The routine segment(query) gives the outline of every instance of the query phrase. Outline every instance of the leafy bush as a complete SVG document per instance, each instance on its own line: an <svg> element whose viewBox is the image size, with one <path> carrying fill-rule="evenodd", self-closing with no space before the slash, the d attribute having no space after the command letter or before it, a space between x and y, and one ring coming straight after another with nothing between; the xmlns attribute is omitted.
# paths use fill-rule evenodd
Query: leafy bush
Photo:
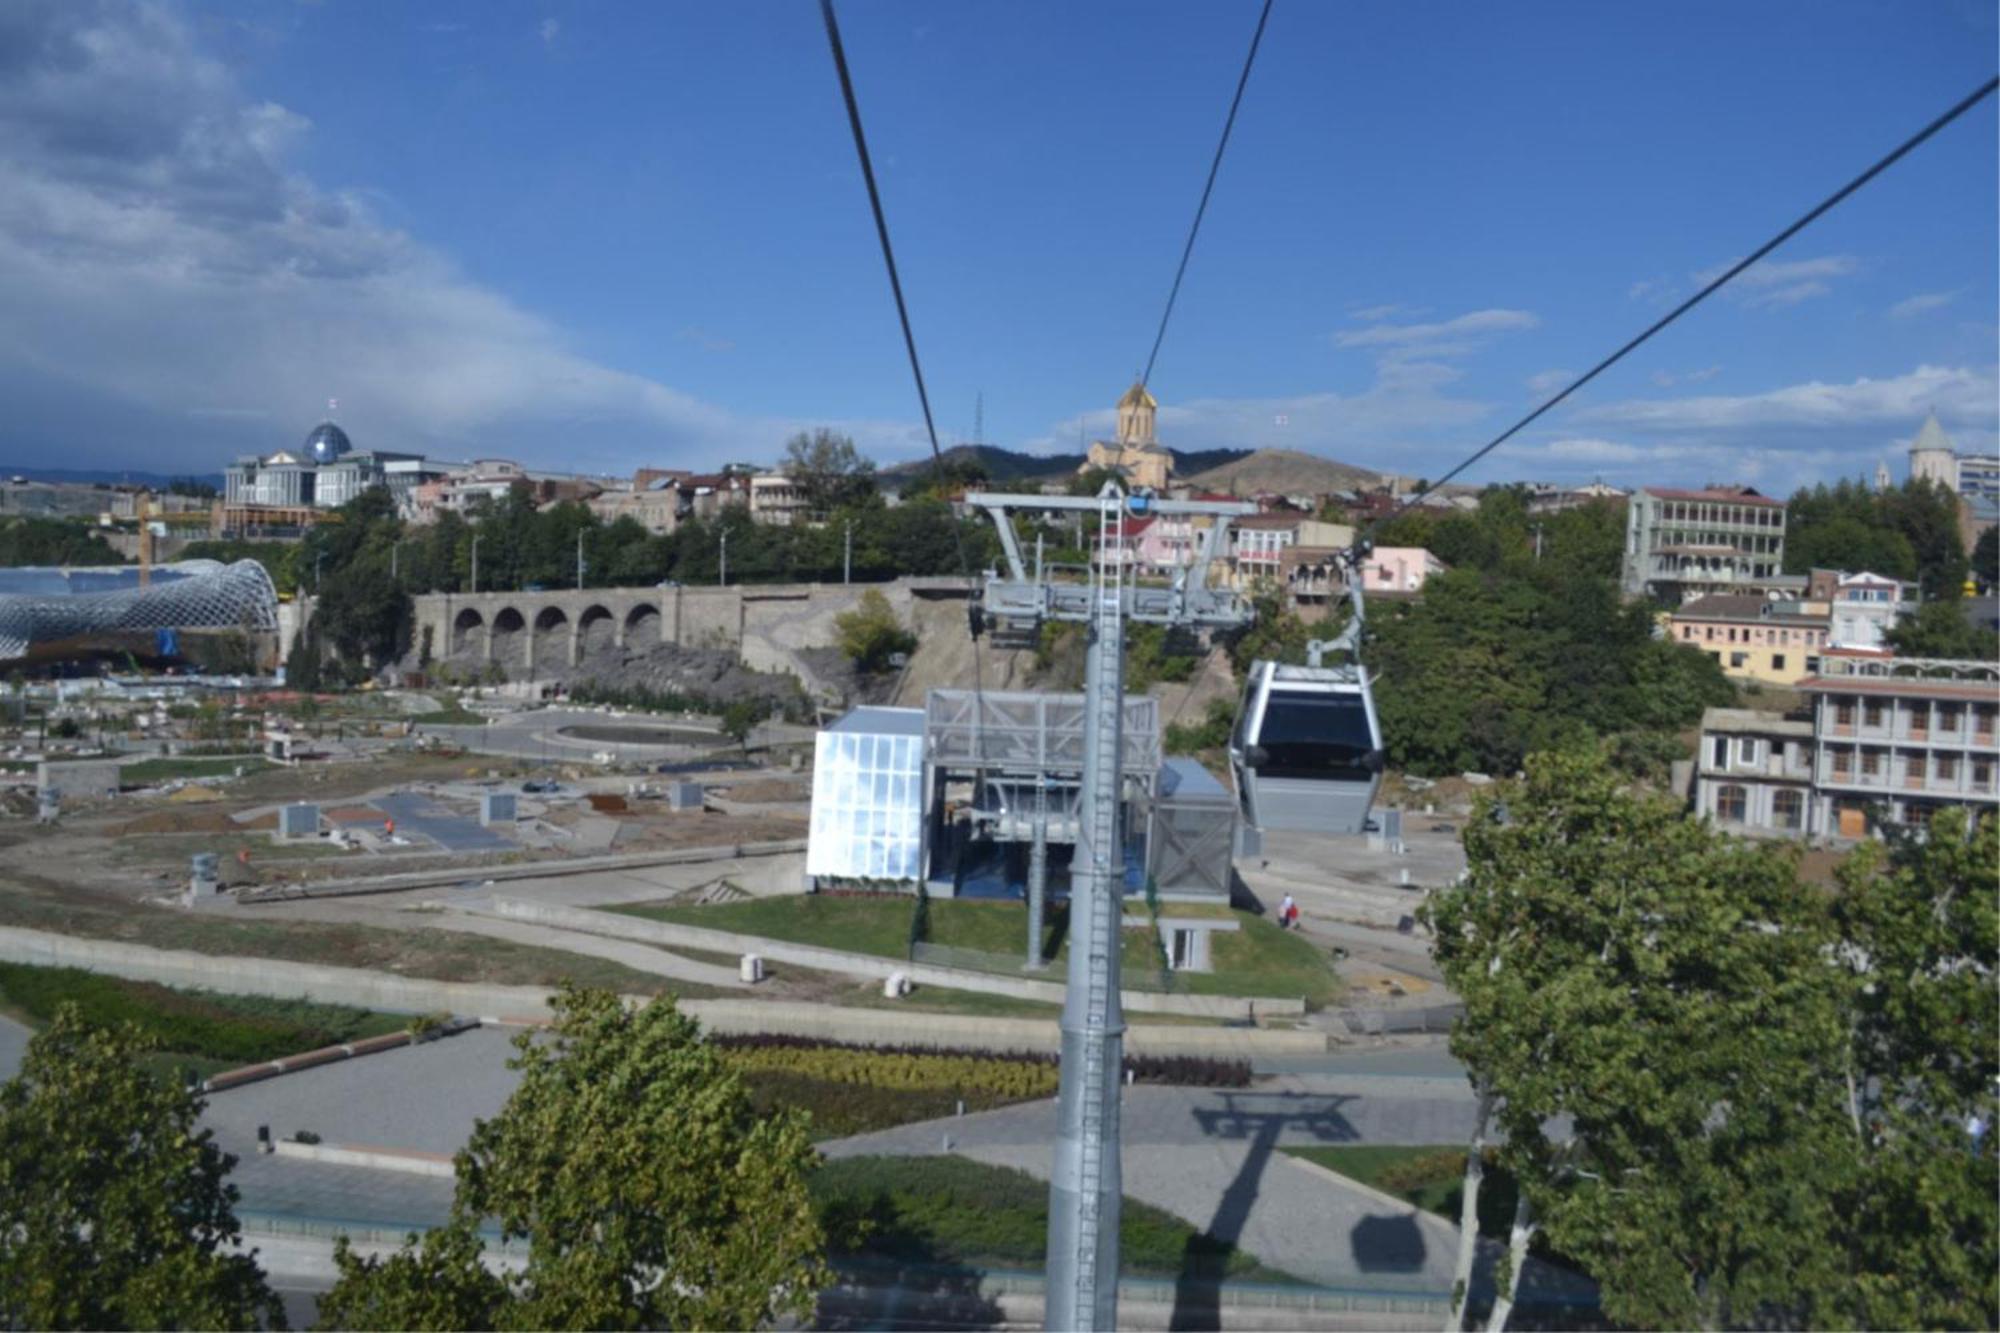
<svg viewBox="0 0 2000 1333"><path fill-rule="evenodd" d="M358 1038L400 1030L406 1019L345 1006L179 990L152 983L109 977L79 969L0 964L0 997L38 1022L50 1022L60 1004L73 1001L93 1027L132 1022L168 1053L254 1063Z"/></svg>
<svg viewBox="0 0 2000 1333"><path fill-rule="evenodd" d="M1006 1054L947 1048L848 1045L780 1034L714 1035L709 1038L740 1070L778 1070L822 1080L886 1087L942 1091L965 1096L999 1096L1017 1100L1053 1094L1057 1084L1058 1062L1054 1055ZM1124 1066L1136 1082L1222 1088L1247 1087L1252 1073L1246 1061L1187 1056L1128 1056Z"/></svg>
<svg viewBox="0 0 2000 1333"><path fill-rule="evenodd" d="M1189 755L1225 747L1235 724L1237 705L1234 700L1226 697L1211 700L1202 719L1198 722L1169 724L1164 735L1164 749L1169 755Z"/></svg>
<svg viewBox="0 0 2000 1333"><path fill-rule="evenodd" d="M887 667L892 655L914 651L917 642L916 636L904 628L887 598L878 590L872 588L864 591L855 609L835 616L835 624L838 646L864 672L880 671Z"/></svg>

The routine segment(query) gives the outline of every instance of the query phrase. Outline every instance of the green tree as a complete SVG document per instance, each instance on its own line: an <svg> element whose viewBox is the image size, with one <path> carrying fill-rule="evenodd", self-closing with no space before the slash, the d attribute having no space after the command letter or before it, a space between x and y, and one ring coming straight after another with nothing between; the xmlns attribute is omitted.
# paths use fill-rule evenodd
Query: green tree
<svg viewBox="0 0 2000 1333"><path fill-rule="evenodd" d="M1946 810L1934 819L1926 837L1858 848L1837 870L1840 956L1849 961L1848 1059L1830 1073L1829 1097L1845 1100L1850 1127L1842 1145L1854 1160L1854 1185L1842 1201L1846 1265L1852 1277L1826 1294L1831 1316L1859 1327L2000 1328L2000 1278L1992 1258L2000 1248L2000 1138L1970 1138L1965 1127L1975 1115L1990 1127L2000 1113L2000 999L1990 970L2000 953L2000 820L1990 814L1971 830L1964 810Z"/></svg>
<svg viewBox="0 0 2000 1333"><path fill-rule="evenodd" d="M28 517L0 520L0 566L67 565L119 565L127 562L101 535L81 522L63 519Z"/></svg>
<svg viewBox="0 0 2000 1333"><path fill-rule="evenodd" d="M855 608L834 617L838 646L863 672L883 671L894 654L912 652L917 644L915 635L903 627L887 597L878 590L872 588L863 592Z"/></svg>
<svg viewBox="0 0 2000 1333"><path fill-rule="evenodd" d="M225 1179L235 1160L214 1147L211 1132L197 1127L203 1103L187 1089L159 1080L139 1063L150 1044L135 1027L91 1028L73 1004L63 1005L49 1028L32 1038L19 1076L0 1087L0 1324L10 1328L116 1329L178 1327L237 1329L284 1328L284 1312L252 1257L228 1252L242 1235L234 1211L238 1192Z"/></svg>
<svg viewBox="0 0 2000 1333"><path fill-rule="evenodd" d="M720 720L721 730L747 752L748 739L758 725L769 715L770 706L767 700L755 698L735 700L724 707Z"/></svg>
<svg viewBox="0 0 2000 1333"><path fill-rule="evenodd" d="M741 1081L667 996L634 1010L608 992L566 988L553 1002L555 1021L547 1034L522 1034L516 1041L521 1082L497 1118L480 1123L457 1161L457 1187L447 1228L381 1262L339 1251L341 1276L321 1307L336 1326L427 1328L753 1328L780 1316L807 1317L828 1275L821 1258L825 1240L805 1183L817 1159L803 1111L757 1114ZM529 1248L524 1270L495 1281L479 1270L478 1223L488 1217Z"/></svg>
<svg viewBox="0 0 2000 1333"><path fill-rule="evenodd" d="M1969 619L1962 598L1926 601L1887 632L1887 640L1898 654L1915 657L1948 658L1991 661L2000 658L2000 637L1990 630L1980 628Z"/></svg>
<svg viewBox="0 0 2000 1333"><path fill-rule="evenodd" d="M1671 799L1632 792L1593 754L1531 758L1524 781L1480 802L1466 833L1468 875L1425 905L1440 967L1467 1009L1451 1040L1503 1141L1496 1154L1521 1185L1509 1276L1514 1277L1536 1231L1598 1280L1607 1315L1635 1326L1719 1328L1810 1305L1815 1291L1845 1276L1830 1240L1837 1229L1838 1159L1825 1151L1844 1131L1844 1117L1819 1086L1840 1030L1822 909L1797 887L1789 850L1718 838Z"/></svg>
<svg viewBox="0 0 2000 1333"><path fill-rule="evenodd" d="M855 504L875 493L875 465L858 451L851 437L821 427L811 432L798 432L786 442L781 468L794 485L809 512L820 518L843 506Z"/></svg>
<svg viewBox="0 0 2000 1333"><path fill-rule="evenodd" d="M1980 533L1970 558L1970 575L1982 593L1991 594L2000 586L2000 526L1989 526Z"/></svg>

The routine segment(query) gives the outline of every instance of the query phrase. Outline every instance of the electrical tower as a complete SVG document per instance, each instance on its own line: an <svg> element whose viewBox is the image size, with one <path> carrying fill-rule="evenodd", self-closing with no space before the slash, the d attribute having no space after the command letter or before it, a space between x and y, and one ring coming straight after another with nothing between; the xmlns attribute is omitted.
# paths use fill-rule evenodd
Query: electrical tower
<svg viewBox="0 0 2000 1333"><path fill-rule="evenodd" d="M967 504L989 511L996 523L1007 571L987 578L973 627L991 626L997 642L1031 642L1047 619L1084 624L1087 632L1083 767L1071 885L1068 968L1062 1016L1058 1138L1052 1170L1045 1325L1051 1330L1109 1330L1116 1327L1121 1188L1119 1087L1123 1076L1119 959L1126 863L1122 810L1123 630L1126 619L1192 629L1229 629L1250 623L1253 614L1242 597L1209 585L1209 570L1225 548L1229 518L1256 511L1246 503L1156 500L1144 495L1126 496L1113 482L1094 498L970 493ZM1011 519L1017 511L1092 511L1098 516L1097 559L1081 570L1026 566ZM1192 562L1161 583L1140 583L1125 519L1153 516L1210 520Z"/></svg>

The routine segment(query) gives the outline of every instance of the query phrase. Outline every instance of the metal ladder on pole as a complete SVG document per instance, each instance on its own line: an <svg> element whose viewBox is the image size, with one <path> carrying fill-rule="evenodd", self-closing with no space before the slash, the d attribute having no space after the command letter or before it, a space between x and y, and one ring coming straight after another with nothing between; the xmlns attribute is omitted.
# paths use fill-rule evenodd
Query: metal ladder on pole
<svg viewBox="0 0 2000 1333"><path fill-rule="evenodd" d="M1122 787L1121 731L1123 690L1095 714L1096 725L1087 739L1098 781L1085 794L1083 832L1090 857L1089 903L1071 902L1072 920L1085 911L1091 922L1083 933L1088 942L1087 1036L1083 1053L1082 1119L1086 1128L1080 1147L1079 1220L1076 1312L1081 1316L1093 1311L1099 1282L1098 1266L1107 1105L1110 1094L1107 1063L1112 981L1119 928L1118 902L1123 866L1117 826ZM1121 680L1125 549L1124 514L1120 497L1104 496L1099 506L1100 558L1093 579L1092 653L1102 655L1099 680Z"/></svg>

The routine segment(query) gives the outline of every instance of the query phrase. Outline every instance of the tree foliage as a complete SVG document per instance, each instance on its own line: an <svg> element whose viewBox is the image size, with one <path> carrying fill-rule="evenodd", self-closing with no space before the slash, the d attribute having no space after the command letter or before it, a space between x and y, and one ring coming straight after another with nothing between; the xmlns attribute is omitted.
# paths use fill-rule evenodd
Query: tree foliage
<svg viewBox="0 0 2000 1333"><path fill-rule="evenodd" d="M1992 630L1979 627L1969 619L1963 599L1926 601L1887 632L1888 643L1897 653L1905 656L1993 661L2000 658L2000 638Z"/></svg>
<svg viewBox="0 0 2000 1333"><path fill-rule="evenodd" d="M520 1085L497 1118L480 1123L457 1161L457 1188L448 1225L381 1262L340 1250L341 1278L321 1306L329 1324L344 1327L463 1328L753 1328L781 1314L805 1318L826 1278L821 1228L805 1181L816 1160L803 1111L756 1114L740 1079L667 997L633 1011L608 992L566 988L553 1002L556 1020L547 1034L516 1038ZM488 1218L529 1250L522 1271L491 1280L480 1266L477 1226Z"/></svg>
<svg viewBox="0 0 2000 1333"><path fill-rule="evenodd" d="M1961 817L1940 816L1926 844L1903 848L1886 876L1869 849L1844 866L1835 901L1798 884L1793 851L1721 837L1670 800L1633 792L1594 754L1535 756L1523 781L1481 801L1467 830L1468 876L1425 905L1440 967L1467 1007L1452 1044L1505 1134L1498 1156L1516 1177L1545 1242L1595 1277L1612 1320L1642 1326L1991 1326L1995 1319L1996 1167L1992 1140L1970 1141L1965 1116L1994 1114L1996 1025L1993 820L1969 840Z"/></svg>
<svg viewBox="0 0 2000 1333"><path fill-rule="evenodd" d="M916 645L916 636L903 627L887 597L878 590L872 588L863 592L855 608L834 617L838 647L863 671L873 672L885 669L893 655L913 651Z"/></svg>
<svg viewBox="0 0 2000 1333"><path fill-rule="evenodd" d="M812 431L795 434L787 441L781 467L796 489L808 512L817 518L841 508L863 503L875 494L875 465L858 451L851 437L821 427Z"/></svg>
<svg viewBox="0 0 2000 1333"><path fill-rule="evenodd" d="M63 1005L48 1028L31 1040L19 1077L0 1087L0 1324L6 1327L108 1329L182 1327L229 1329L284 1328L283 1310L251 1256L230 1252L241 1231L233 1210L238 1194L224 1179L234 1163L197 1124L203 1103L187 1089L161 1081L138 1063L151 1044L134 1027L91 1027L74 1005Z"/></svg>
<svg viewBox="0 0 2000 1333"><path fill-rule="evenodd" d="M0 520L0 566L121 565L127 561L102 537L81 521L36 517Z"/></svg>
<svg viewBox="0 0 2000 1333"><path fill-rule="evenodd" d="M1799 490L1788 502L1784 566L1787 573L1804 573L1815 567L1857 572L1863 570L1918 581L1927 598L1957 597L1967 569L1959 534L1956 495L1927 480L1914 480L1879 492L1854 479Z"/></svg>

